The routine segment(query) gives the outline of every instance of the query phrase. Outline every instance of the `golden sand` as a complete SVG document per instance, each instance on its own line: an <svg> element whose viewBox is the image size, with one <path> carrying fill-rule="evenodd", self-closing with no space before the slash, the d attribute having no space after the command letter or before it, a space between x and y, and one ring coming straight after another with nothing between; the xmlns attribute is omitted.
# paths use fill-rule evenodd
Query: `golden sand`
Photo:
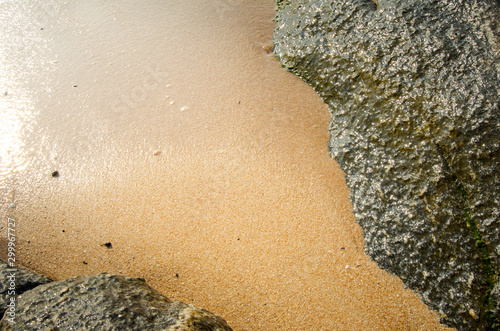
<svg viewBox="0 0 500 331"><path fill-rule="evenodd" d="M327 151L329 113L326 106L307 85L283 69L269 53L272 39L274 0L104 1L30 1L31 5L15 0L0 2L0 65L0 103L3 128L0 132L0 191L2 198L2 220L14 216L18 225L18 262L55 279L107 271L146 279L149 284L170 298L199 306L222 316L236 330L443 330L436 315L398 279L382 270L364 254L362 229L355 223L342 171ZM5 225L0 235L6 240Z"/></svg>

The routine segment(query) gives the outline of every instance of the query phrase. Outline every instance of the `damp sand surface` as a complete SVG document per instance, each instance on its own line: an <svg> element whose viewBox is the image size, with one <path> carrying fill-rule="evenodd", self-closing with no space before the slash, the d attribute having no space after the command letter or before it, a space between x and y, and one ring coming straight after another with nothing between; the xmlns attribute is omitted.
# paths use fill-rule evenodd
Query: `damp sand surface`
<svg viewBox="0 0 500 331"><path fill-rule="evenodd" d="M235 330L439 330L438 317L395 277L378 268L364 253L362 231L355 222L342 171L327 151L329 114L326 107L312 89L282 68L270 54L274 11L273 0L101 1L37 1L1 0L0 5L0 114L0 184L2 223L10 216L16 220L18 234L16 257L19 263L55 279L104 272L145 278L150 285L168 297L205 308L224 317ZM5 244L6 230L5 223L0 232Z"/></svg>

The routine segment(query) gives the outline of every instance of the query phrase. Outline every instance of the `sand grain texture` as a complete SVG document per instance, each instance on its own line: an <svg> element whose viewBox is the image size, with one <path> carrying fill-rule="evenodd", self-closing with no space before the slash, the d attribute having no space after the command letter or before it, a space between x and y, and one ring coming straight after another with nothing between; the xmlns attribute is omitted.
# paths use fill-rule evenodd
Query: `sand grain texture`
<svg viewBox="0 0 500 331"><path fill-rule="evenodd" d="M342 172L327 152L329 114L326 107L310 87L282 69L269 54L273 27L274 1L127 1L123 2L90 0L67 3L60 1L33 2L31 7L19 1L0 1L1 69L5 72L0 78L0 104L4 126L0 134L0 187L3 219L14 216L18 225L18 261L55 279L107 271L144 279L169 298L197 305L223 317L236 330L441 330L436 313L430 312L415 294L403 288L400 280L379 269L364 253L361 228L355 223ZM14 202L16 209L7 209Z"/></svg>

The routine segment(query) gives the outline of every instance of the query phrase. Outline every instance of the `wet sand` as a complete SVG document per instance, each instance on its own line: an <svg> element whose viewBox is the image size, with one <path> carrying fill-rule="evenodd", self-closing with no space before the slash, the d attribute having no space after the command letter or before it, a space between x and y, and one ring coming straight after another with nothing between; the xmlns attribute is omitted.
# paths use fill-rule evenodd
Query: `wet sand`
<svg viewBox="0 0 500 331"><path fill-rule="evenodd" d="M329 111L311 88L283 69L270 53L275 3L271 0L247 1L98 1L33 1L31 6L13 0L0 2L0 106L2 126L0 133L0 183L2 225L8 216L17 220L19 263L56 279L107 271L145 279L152 286L170 298L199 306L223 316L235 330L440 330L437 314L429 310L415 293L403 288L402 281L382 270L364 254L362 230L355 222L342 171L327 152ZM3 224L0 234L5 241L6 228Z"/></svg>

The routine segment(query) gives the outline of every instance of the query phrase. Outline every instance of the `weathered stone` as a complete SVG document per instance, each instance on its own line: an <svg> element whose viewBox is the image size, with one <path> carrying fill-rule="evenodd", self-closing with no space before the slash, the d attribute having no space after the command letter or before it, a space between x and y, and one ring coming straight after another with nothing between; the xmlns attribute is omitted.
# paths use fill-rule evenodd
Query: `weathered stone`
<svg viewBox="0 0 500 331"><path fill-rule="evenodd" d="M143 279L131 278L104 273L98 275L72 278L39 286L22 294L18 298L15 323L10 323L5 315L0 324L0 329L5 330L153 330L232 330L223 319L205 310L179 302L173 302L162 295L147 285Z"/></svg>
<svg viewBox="0 0 500 331"><path fill-rule="evenodd" d="M421 294L424 302L441 314L443 322L461 329L478 330L492 328L499 318L493 311L496 304L491 294L500 270L500 2L493 0L279 0L274 37L274 53L285 67L298 75L314 88L327 104L332 114L330 152L345 172L356 219L363 228L367 253L382 267L399 276L407 286Z"/></svg>
<svg viewBox="0 0 500 331"><path fill-rule="evenodd" d="M10 268L7 263L0 261L0 316L2 316L7 309L7 305L11 302L11 299L24 292L32 289L42 284L51 282L50 279L42 275L37 274L29 270L18 267ZM14 284L11 284L13 280Z"/></svg>
<svg viewBox="0 0 500 331"><path fill-rule="evenodd" d="M493 296L493 301L496 302L496 306L492 311L493 315L496 316L500 316L500 282L497 282L497 283L491 295ZM500 325L497 325L497 328L500 328Z"/></svg>

